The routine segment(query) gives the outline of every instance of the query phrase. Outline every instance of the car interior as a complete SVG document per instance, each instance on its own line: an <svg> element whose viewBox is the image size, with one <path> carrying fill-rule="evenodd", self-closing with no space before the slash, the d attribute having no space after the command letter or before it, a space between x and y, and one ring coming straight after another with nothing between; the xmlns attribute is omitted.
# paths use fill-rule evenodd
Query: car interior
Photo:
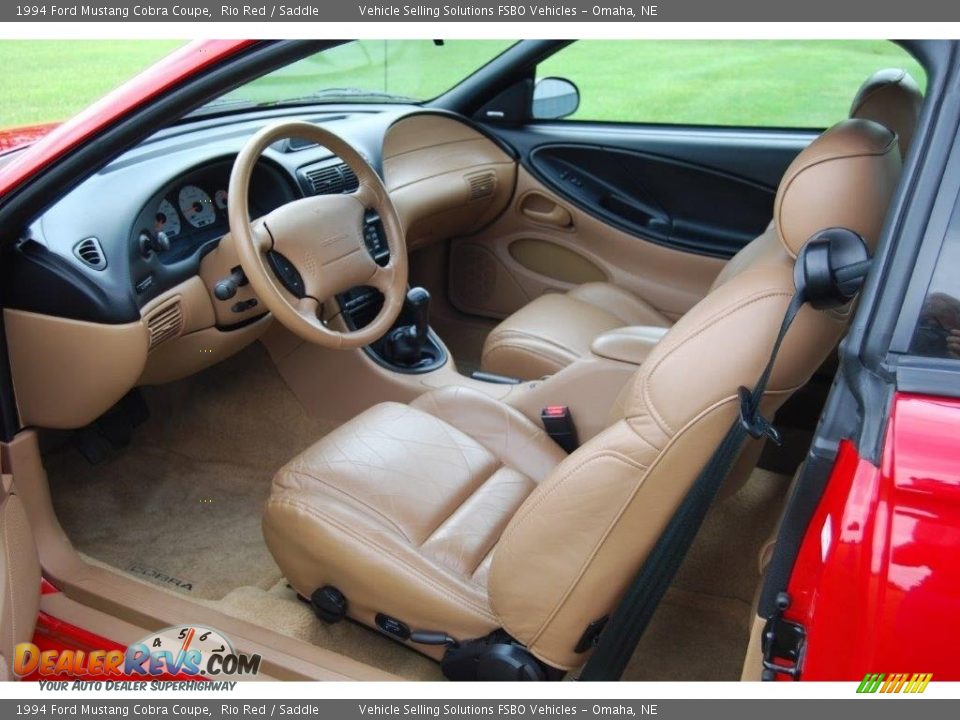
<svg viewBox="0 0 960 720"><path fill-rule="evenodd" d="M338 101L190 117L152 135L53 201L3 256L3 322L22 433L3 452L16 477L16 505L4 504L4 523L29 539L3 541L8 565L20 542L34 543L40 562L21 569L24 588L40 573L60 591L8 604L26 617L37 609L122 643L178 621L205 622L264 658L263 677L282 679L474 679L478 657L531 664L547 679L575 678L618 600L736 415L737 388L755 384L792 297L797 256L808 239L824 228L847 227L875 247L919 119L923 97L919 84L903 69L879 68L850 99L851 113L826 130L703 129L495 121L540 86L528 80L491 96L471 116L424 103ZM836 370L838 347L856 304L836 309L802 308L784 342L761 405L783 434L781 446L755 439L744 449L624 674L624 680L758 680L756 597L777 524Z"/></svg>

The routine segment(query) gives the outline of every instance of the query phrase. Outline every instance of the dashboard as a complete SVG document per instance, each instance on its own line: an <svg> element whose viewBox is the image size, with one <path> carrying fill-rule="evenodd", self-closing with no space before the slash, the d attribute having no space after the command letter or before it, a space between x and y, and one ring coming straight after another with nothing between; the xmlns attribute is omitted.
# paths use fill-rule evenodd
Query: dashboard
<svg viewBox="0 0 960 720"><path fill-rule="evenodd" d="M261 336L273 319L246 281L228 233L229 180L235 158L251 136L269 123L297 120L323 125L352 145L382 177L399 216L410 252L434 242L478 231L508 208L516 183L516 153L462 117L406 105L324 105L313 108L278 108L194 121L166 128L74 186L24 229L19 241L5 249L0 268L0 286L11 367L22 423L47 428L79 428L93 421L138 385L159 384L185 377L226 358ZM357 176L341 159L322 146L293 138L277 142L262 153L251 179L249 202L252 220L303 196L352 192L357 186ZM362 319L365 305L378 301L367 292L339 297L329 306L348 326ZM365 241L376 262L386 263L386 248L375 216L366 219ZM270 263L282 283L285 269Z"/></svg>

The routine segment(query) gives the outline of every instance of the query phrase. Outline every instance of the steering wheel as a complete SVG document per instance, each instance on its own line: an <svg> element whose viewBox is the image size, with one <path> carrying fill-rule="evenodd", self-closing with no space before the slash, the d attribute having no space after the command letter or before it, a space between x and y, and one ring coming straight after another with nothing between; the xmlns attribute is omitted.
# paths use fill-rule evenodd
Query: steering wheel
<svg viewBox="0 0 960 720"><path fill-rule="evenodd" d="M284 122L264 127L249 140L237 157L230 176L228 214L230 230L244 273L257 296L282 324L308 342L336 349L349 349L368 345L383 336L397 319L404 300L408 271L406 248L401 222L385 188L375 170L351 145L327 129L307 122ZM357 176L360 187L352 194L322 195L291 201L251 223L249 209L249 188L254 168L263 151L275 142L292 136L317 142L343 160ZM324 301L355 286L373 286L385 296L383 306L371 323L360 329L343 333L328 327L320 317ZM377 265L364 241L364 226L367 211L377 212L383 227L390 256L387 266Z"/></svg>

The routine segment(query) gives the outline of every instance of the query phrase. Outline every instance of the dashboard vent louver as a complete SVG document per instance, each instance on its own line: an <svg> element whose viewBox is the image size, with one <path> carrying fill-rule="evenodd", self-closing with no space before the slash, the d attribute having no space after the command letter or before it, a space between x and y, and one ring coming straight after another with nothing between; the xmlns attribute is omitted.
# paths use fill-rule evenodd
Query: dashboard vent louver
<svg viewBox="0 0 960 720"><path fill-rule="evenodd" d="M496 176L494 172L483 172L466 177L469 184L471 201L486 198L492 196L496 187Z"/></svg>
<svg viewBox="0 0 960 720"><path fill-rule="evenodd" d="M305 171L304 175L314 195L340 194L356 190L358 186L357 175L344 162L336 165L330 165Z"/></svg>
<svg viewBox="0 0 960 720"><path fill-rule="evenodd" d="M344 192L353 192L360 186L355 172L345 163L339 166L344 178Z"/></svg>
<svg viewBox="0 0 960 720"><path fill-rule="evenodd" d="M179 298L176 301L157 310L148 318L147 323L149 334L149 348L152 349L162 343L179 335L183 327L183 312Z"/></svg>
<svg viewBox="0 0 960 720"><path fill-rule="evenodd" d="M107 267L107 261L101 245L99 241L96 237L89 237L75 244L73 251L76 257L88 266L96 270L101 271Z"/></svg>

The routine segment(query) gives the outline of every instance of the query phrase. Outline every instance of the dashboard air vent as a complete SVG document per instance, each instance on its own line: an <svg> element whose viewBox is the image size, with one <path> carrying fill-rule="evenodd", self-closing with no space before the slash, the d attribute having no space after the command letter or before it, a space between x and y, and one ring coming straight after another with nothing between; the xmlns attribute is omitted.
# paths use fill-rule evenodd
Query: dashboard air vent
<svg viewBox="0 0 960 720"><path fill-rule="evenodd" d="M107 261L101 245L99 241L96 237L89 237L75 244L73 251L76 257L88 266L96 270L101 271L107 267Z"/></svg>
<svg viewBox="0 0 960 720"><path fill-rule="evenodd" d="M358 186L358 181L354 172L344 163L329 165L306 170L303 175L314 195L338 194L355 191Z"/></svg>
<svg viewBox="0 0 960 720"><path fill-rule="evenodd" d="M493 194L496 187L496 177L495 173L490 171L470 175L466 178L469 184L470 190L470 201L489 197Z"/></svg>
<svg viewBox="0 0 960 720"><path fill-rule="evenodd" d="M340 166L344 179L344 192L353 192L360 186L355 172L345 163Z"/></svg>
<svg viewBox="0 0 960 720"><path fill-rule="evenodd" d="M183 326L183 312L179 298L177 300L154 311L147 320L147 325L149 333L149 344L150 350L162 343L179 335Z"/></svg>

